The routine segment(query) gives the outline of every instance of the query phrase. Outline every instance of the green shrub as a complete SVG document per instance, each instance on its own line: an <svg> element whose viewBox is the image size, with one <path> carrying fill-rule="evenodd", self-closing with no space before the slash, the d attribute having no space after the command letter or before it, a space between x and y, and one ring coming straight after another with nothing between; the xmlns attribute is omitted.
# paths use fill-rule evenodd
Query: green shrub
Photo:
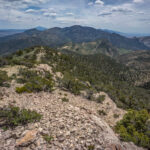
<svg viewBox="0 0 150 150"><path fill-rule="evenodd" d="M9 128L13 128L20 125L26 125L24 124L35 122L40 120L42 116L40 115L42 114L40 114L35 111L28 110L26 109L20 109L19 107L9 106L8 107L2 108L0 108L0 119L4 121L0 126L1 126L6 129Z"/></svg>
<svg viewBox="0 0 150 150"><path fill-rule="evenodd" d="M124 116L122 120L118 122L115 128L116 132L120 134L120 138L124 141L131 141L135 143L136 145L141 146L146 148L150 148L150 130L148 122L150 119L150 114L146 111L148 110L135 111L137 110L128 110L130 111L126 114Z"/></svg>
<svg viewBox="0 0 150 150"><path fill-rule="evenodd" d="M23 50L19 50L15 53L18 57L19 56L23 55Z"/></svg>
<svg viewBox="0 0 150 150"><path fill-rule="evenodd" d="M46 135L43 135L44 140L49 143L53 140L53 137L48 135L49 134L44 134Z"/></svg>
<svg viewBox="0 0 150 150"><path fill-rule="evenodd" d="M101 95L95 100L99 103L103 103L103 102L105 99L105 95Z"/></svg>
<svg viewBox="0 0 150 150"><path fill-rule="evenodd" d="M76 95L79 95L81 90L85 89L87 87L84 85L79 81L72 78L68 78L66 77L62 79L62 86L69 90L71 92Z"/></svg>
<svg viewBox="0 0 150 150"><path fill-rule="evenodd" d="M114 114L114 116L113 114L114 118L118 118L119 116L119 114Z"/></svg>
<svg viewBox="0 0 150 150"><path fill-rule="evenodd" d="M36 71L31 70L24 68L20 68L19 72L19 76L21 76L21 78L18 78L17 81L19 83L27 83L29 81L33 80L33 78L38 76L38 72Z"/></svg>
<svg viewBox="0 0 150 150"><path fill-rule="evenodd" d="M67 96L66 92L64 95L65 96Z"/></svg>
<svg viewBox="0 0 150 150"><path fill-rule="evenodd" d="M0 91L0 100L4 99L3 98L3 94L4 95L2 91Z"/></svg>
<svg viewBox="0 0 150 150"><path fill-rule="evenodd" d="M25 92L29 93L33 92L28 89L26 88L28 87L24 86L22 87L16 87L16 91L19 95L20 94Z"/></svg>
<svg viewBox="0 0 150 150"><path fill-rule="evenodd" d="M9 78L6 71L1 71L0 69L0 86L8 86L8 83L7 83L9 80Z"/></svg>
<svg viewBox="0 0 150 150"><path fill-rule="evenodd" d="M88 150L94 150L95 149L95 145L89 145L88 148Z"/></svg>
<svg viewBox="0 0 150 150"><path fill-rule="evenodd" d="M51 92L53 90L54 84L53 79L52 81L52 76L47 72L44 73L44 75L39 73L40 72L33 71L26 69L20 71L20 75L23 76L17 80L21 83L25 83L24 86L20 87L18 87L16 88L16 92L19 93L28 92L26 93L37 92L44 91Z"/></svg>
<svg viewBox="0 0 150 150"><path fill-rule="evenodd" d="M9 64L9 60L8 60L5 58L0 57L0 67L5 66L3 65L8 65Z"/></svg>
<svg viewBox="0 0 150 150"><path fill-rule="evenodd" d="M90 90L88 90L87 93L87 99L93 101L95 100L95 97L92 95L94 95L94 91Z"/></svg>
<svg viewBox="0 0 150 150"><path fill-rule="evenodd" d="M103 110L98 110L98 114L100 115L104 115L104 116L108 114Z"/></svg>
<svg viewBox="0 0 150 150"><path fill-rule="evenodd" d="M65 97L63 99L62 97L62 102L69 102L69 99Z"/></svg>

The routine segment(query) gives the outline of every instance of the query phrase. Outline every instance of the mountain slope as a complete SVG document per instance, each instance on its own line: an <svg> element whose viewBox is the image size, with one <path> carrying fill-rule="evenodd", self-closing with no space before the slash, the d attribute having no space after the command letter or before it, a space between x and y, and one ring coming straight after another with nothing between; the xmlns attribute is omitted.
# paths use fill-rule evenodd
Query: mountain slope
<svg viewBox="0 0 150 150"><path fill-rule="evenodd" d="M19 30L15 29L5 29L1 30L0 28L0 37L9 36L15 34L24 32L26 30L21 30L17 29Z"/></svg>
<svg viewBox="0 0 150 150"><path fill-rule="evenodd" d="M138 37L149 36L150 34L146 33L148 34L144 33L125 33L117 31L106 29L104 29L102 30L110 33L115 33L123 36L132 38L133 37Z"/></svg>
<svg viewBox="0 0 150 150"><path fill-rule="evenodd" d="M108 93L109 95L115 102L119 107L126 108L132 108L137 109L148 108L150 104L149 99L149 95L145 89L134 87L134 83L139 80L140 76L141 75L139 71L135 71L122 65L118 63L114 60L102 54L88 55L84 56L70 53L66 54L57 54L57 52L52 50L48 48L45 48L45 54L42 58L41 63L50 65L53 64L57 64L52 68L57 72L61 72L64 76L63 80L60 80L60 86L63 86L75 94L79 94L81 89L85 89L90 93L95 91L99 91L103 90L103 91ZM35 59L37 54L40 50L40 46L39 48L31 48L24 51L20 51L15 54L8 57L2 58L0 60L0 65L2 66L8 64L12 65L16 64L23 65L30 67L34 66L34 63L38 63ZM87 82L91 83L90 84L90 88L87 89Z"/></svg>
<svg viewBox="0 0 150 150"><path fill-rule="evenodd" d="M144 37L140 37L138 38L140 42L143 42L146 46L150 48L150 36L146 36Z"/></svg>
<svg viewBox="0 0 150 150"><path fill-rule="evenodd" d="M121 55L125 53L130 53L131 51L132 50L128 50L115 47L107 40L95 40L97 41L87 42L77 43L73 43L71 42L57 48L57 50L63 51L67 51L74 52L80 54L88 55L91 54L96 54L101 53L111 57L116 58L120 55Z"/></svg>
<svg viewBox="0 0 150 150"><path fill-rule="evenodd" d="M96 112L105 105L105 103L109 103L109 110L107 107L107 112L111 111L111 106L116 106L107 96L107 100L102 104L97 104L86 99L80 96L76 96L68 92L61 90L57 90L52 93L43 92L37 93L28 93L20 95L15 93L13 87L5 89L0 87L0 90L4 92L6 95L9 94L9 97L3 96L0 102L1 107L5 107L6 105L11 104L17 106L23 108L30 110L35 110L43 116L39 122L34 123L34 122L27 125L17 127L12 130L10 129L6 131L0 129L0 149L6 148L11 150L24 149L32 150L33 149L44 149L49 150L60 149L72 150L77 149L90 149L93 147L99 149L111 149L118 148L124 150L133 149L140 150L144 150L144 148L137 147L132 143L123 142L119 140L119 138L109 126L109 124L103 118L109 118L109 114L105 116L100 115ZM66 98L70 100L67 102L62 102L63 95L67 95ZM118 113L121 117L120 113L121 109L115 108L113 113ZM112 114L111 118L115 119Z"/></svg>
<svg viewBox="0 0 150 150"><path fill-rule="evenodd" d="M96 40L98 41L90 42L86 42L80 43L74 44L76 43L70 43L66 44L61 47L57 48L57 49L61 51L62 49L62 51L66 50L75 52L81 54L86 54L84 55L91 54L102 53L108 56L113 57L117 57L119 54L119 50L111 45L107 40Z"/></svg>
<svg viewBox="0 0 150 150"><path fill-rule="evenodd" d="M14 52L17 50L35 45L42 45L43 43L39 37L39 33L42 32L35 29L30 29L32 30L28 30L20 34L17 34L0 38L0 54L6 54Z"/></svg>
<svg viewBox="0 0 150 150"><path fill-rule="evenodd" d="M3 129L0 129L0 148L5 146L7 148L16 150L26 146L29 150L37 148L42 149L67 149L72 150L77 147L79 149L93 149L97 148L104 149L119 149L126 150L130 149L143 150L143 148L138 147L133 144L121 142L119 138L109 126L115 127L117 121L121 120L126 111L116 107L118 106L127 110L130 109L135 109L139 115L130 114L131 110L128 112L130 117L122 119L123 127L118 124L118 132L124 140L132 141L139 146L149 148L149 143L150 137L148 133L149 129L149 120L150 116L147 111L150 107L149 93L144 89L140 88L134 86L134 82L137 77L139 72L134 72L127 67L118 63L113 59L102 54L90 55L82 55L71 53L64 53L45 47L38 46L26 49L1 58L0 63L0 125ZM132 124L134 124L133 129L138 125L136 130L130 130ZM41 116L40 120L31 120L37 117ZM18 114L18 110L22 110L23 115ZM147 114L141 114L139 110L146 113ZM141 124L141 120L145 120ZM125 123L129 120L129 124ZM138 135L138 141L136 140ZM30 116L27 112L31 114Z"/></svg>
<svg viewBox="0 0 150 150"><path fill-rule="evenodd" d="M35 29L30 30L16 35L9 36L2 38L0 38L0 53L2 54L18 50L18 48L25 48L29 46L33 46L37 45L38 42L40 44L38 45L57 47L57 46L61 46L65 44L70 42L77 43L94 41L100 39L107 39L112 45L117 47L120 48L136 50L143 49L148 49L146 46L137 39L130 39L122 36L118 34L105 32L101 30L89 27L75 26L71 26L73 27L59 28L54 28L43 31L39 31ZM22 43L26 43L24 44L22 46Z"/></svg>
<svg viewBox="0 0 150 150"><path fill-rule="evenodd" d="M143 74L139 75L141 76L139 80L138 80L136 84L142 86L149 88L147 87L149 87L150 77L150 52L148 51L136 51L126 54L120 56L119 58L119 62L122 62L120 63L127 65L125 66L131 67L135 70L137 70L141 72Z"/></svg>

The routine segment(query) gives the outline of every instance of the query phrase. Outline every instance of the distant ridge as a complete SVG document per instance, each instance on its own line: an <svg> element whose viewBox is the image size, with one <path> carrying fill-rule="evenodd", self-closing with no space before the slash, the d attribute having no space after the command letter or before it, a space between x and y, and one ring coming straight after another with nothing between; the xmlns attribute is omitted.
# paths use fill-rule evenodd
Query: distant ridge
<svg viewBox="0 0 150 150"><path fill-rule="evenodd" d="M34 28L38 29L36 30L42 31L47 30L47 28L40 26L38 26Z"/></svg>
<svg viewBox="0 0 150 150"><path fill-rule="evenodd" d="M24 29L0 29L0 37L2 37L11 35L24 32L26 30Z"/></svg>
<svg viewBox="0 0 150 150"><path fill-rule="evenodd" d="M40 45L54 47L60 46L70 42L77 43L85 42L89 42L101 39L105 39L109 41L112 45L118 48L121 48L135 50L139 50L148 49L148 47L146 46L141 42L137 39L133 39L125 37L115 33L109 33L99 29L97 29L90 27L85 27L77 25L69 27L61 28L57 27L45 30L44 31L40 31L36 29L32 29L25 31L25 32L9 36L3 38L2 36L0 39L0 53L3 54L13 52L19 49L28 48L26 47Z"/></svg>
<svg viewBox="0 0 150 150"><path fill-rule="evenodd" d="M145 44L146 46L150 48L150 36L146 36L144 37L140 37L137 39L141 40L139 41Z"/></svg>
<svg viewBox="0 0 150 150"><path fill-rule="evenodd" d="M150 33L129 33L121 32L113 30L105 29L101 29L104 31L110 33L116 33L121 35L124 36L132 38L133 37L137 37L150 36Z"/></svg>

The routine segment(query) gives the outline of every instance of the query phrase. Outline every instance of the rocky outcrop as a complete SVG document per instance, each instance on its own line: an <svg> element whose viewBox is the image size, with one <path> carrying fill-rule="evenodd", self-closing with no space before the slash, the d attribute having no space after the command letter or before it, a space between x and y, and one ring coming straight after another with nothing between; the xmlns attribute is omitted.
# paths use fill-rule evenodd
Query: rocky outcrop
<svg viewBox="0 0 150 150"><path fill-rule="evenodd" d="M106 107L105 104L109 102L109 107L114 109L110 111L107 110L107 114L112 113L118 109L121 113L120 112L120 117L124 112L117 108L116 105L112 105L113 103L109 97L106 97L105 101L101 104L96 103L88 100L80 96L75 96L68 92L57 89L53 93L39 92L41 93L20 94L20 95L15 92L13 86L10 88L2 88L0 89L3 93L2 99L0 102L1 107L11 104L24 108L28 109L35 110L43 115L41 121L36 123L31 123L25 126L19 126L14 129L10 129L6 131L0 129L0 149L3 150L92 150L142 150L144 149L139 148L132 143L125 143L121 142L110 126L115 126L110 120L114 121L113 115L100 116L97 112L98 110ZM65 97L70 100L67 102L63 102L61 98ZM44 139L45 135L46 136L50 137L50 141Z"/></svg>
<svg viewBox="0 0 150 150"><path fill-rule="evenodd" d="M24 136L16 141L16 147L19 146L23 146L24 147L29 145L35 141L36 140L37 130L33 130L29 131L25 131L25 133L23 133Z"/></svg>

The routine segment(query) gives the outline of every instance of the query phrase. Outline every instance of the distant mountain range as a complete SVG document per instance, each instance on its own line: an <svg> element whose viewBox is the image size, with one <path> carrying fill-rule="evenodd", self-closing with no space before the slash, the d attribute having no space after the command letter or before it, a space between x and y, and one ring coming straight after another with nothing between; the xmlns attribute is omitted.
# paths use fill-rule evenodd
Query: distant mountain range
<svg viewBox="0 0 150 150"><path fill-rule="evenodd" d="M38 27L34 28L40 31L48 30L47 29L47 28L40 26L36 26Z"/></svg>
<svg viewBox="0 0 150 150"><path fill-rule="evenodd" d="M150 47L150 36L146 36L144 37L140 37L138 38L140 42L144 43L147 47Z"/></svg>
<svg viewBox="0 0 150 150"><path fill-rule="evenodd" d="M0 38L0 54L4 54L16 51L16 50L26 48L32 46L40 45L54 47L63 46L63 45L71 42L74 43L90 42L102 39L106 39L107 40L114 46L118 48L128 49L133 50L140 50L149 49L144 43L140 42L140 40L136 38L131 39L120 35L115 33L110 33L102 30L89 27L85 27L77 25L73 26L64 28L59 28L57 27L49 29L43 31L35 29L26 30L25 32Z"/></svg>
<svg viewBox="0 0 150 150"><path fill-rule="evenodd" d="M0 29L0 37L8 36L13 35L19 33L21 33L27 30L28 29ZM47 28L39 26L38 26L34 29L40 30L38 31L43 31L47 29Z"/></svg>
<svg viewBox="0 0 150 150"><path fill-rule="evenodd" d="M1 29L0 32L0 37L8 36L11 35L24 32L26 30L21 29L23 30L19 29L21 30L17 29Z"/></svg>
<svg viewBox="0 0 150 150"><path fill-rule="evenodd" d="M107 29L103 29L103 31L111 33L116 33L121 35L124 36L132 38L133 37L137 37L150 36L150 33L126 33L112 30Z"/></svg>

